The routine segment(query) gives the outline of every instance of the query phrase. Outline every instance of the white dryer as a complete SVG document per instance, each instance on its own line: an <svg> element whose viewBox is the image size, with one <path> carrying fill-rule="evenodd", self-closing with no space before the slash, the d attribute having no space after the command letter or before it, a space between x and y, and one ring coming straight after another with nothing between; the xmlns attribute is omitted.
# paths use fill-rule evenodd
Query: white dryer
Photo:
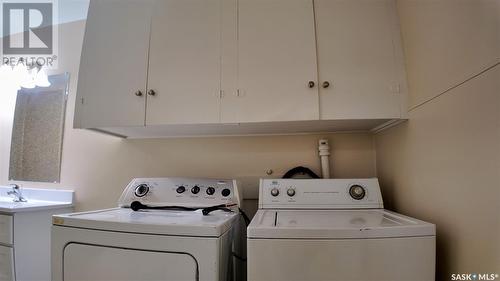
<svg viewBox="0 0 500 281"><path fill-rule="evenodd" d="M367 179L271 179L260 180L259 209L248 229L248 281L261 281L350 280L411 281L426 281L435 279L435 225L383 209L383 203L377 178Z"/></svg>
<svg viewBox="0 0 500 281"><path fill-rule="evenodd" d="M233 256L244 256L244 250L238 239L241 228L238 207L241 199L235 181L231 180L171 178L140 178L134 180L127 186L119 200L119 208L54 216L52 234L52 281L81 281L85 280L102 281L115 281L202 280L211 280L216 281L237 279L236 275L243 272L235 272L243 267L233 263ZM237 204L230 210L215 210L204 216L202 209L192 210L194 208L204 208L224 204ZM134 201L150 207L165 207L162 209L147 209L135 211L130 208Z"/></svg>

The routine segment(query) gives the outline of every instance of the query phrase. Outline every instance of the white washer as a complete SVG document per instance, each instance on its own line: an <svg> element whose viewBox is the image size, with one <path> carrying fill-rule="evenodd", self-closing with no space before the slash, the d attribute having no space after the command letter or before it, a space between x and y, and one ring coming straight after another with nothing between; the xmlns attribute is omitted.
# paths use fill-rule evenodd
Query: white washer
<svg viewBox="0 0 500 281"><path fill-rule="evenodd" d="M378 181L375 177L371 179L267 179L260 181L259 209L248 229L248 281L268 281L341 280L420 281L435 280L435 225L382 209L383 204Z"/></svg>
<svg viewBox="0 0 500 281"><path fill-rule="evenodd" d="M147 210L133 211L129 207L134 200L150 206L164 206L203 207L233 203L240 204L241 199L235 181L229 180L172 178L142 178L131 181L119 200L119 208L54 216L52 234L52 281L115 280L125 281L160 280L234 280L241 266L234 263L233 252L245 256L238 240L240 229L240 215L236 212L227 212L219 209L205 216L200 211L170 210Z"/></svg>

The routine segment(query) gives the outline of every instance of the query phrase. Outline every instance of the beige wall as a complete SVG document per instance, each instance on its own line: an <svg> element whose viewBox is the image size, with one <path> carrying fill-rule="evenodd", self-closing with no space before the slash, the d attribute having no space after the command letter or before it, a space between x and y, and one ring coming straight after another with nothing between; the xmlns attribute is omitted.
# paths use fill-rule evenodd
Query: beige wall
<svg viewBox="0 0 500 281"><path fill-rule="evenodd" d="M437 224L438 280L450 280L450 273L500 273L500 64L500 12L499 1L470 0L462 1L399 0L398 4L407 63L410 94L410 110L408 122L376 135L377 173L381 181L386 206L397 211Z"/></svg>
<svg viewBox="0 0 500 281"><path fill-rule="evenodd" d="M195 177L216 177L237 178L243 180L246 198L257 198L257 190L258 178L266 176L265 170L272 169L276 173L272 176L280 176L288 169L300 165L311 167L314 171L319 172L319 159L317 155L317 140L324 137L330 140L332 148L332 174L336 177L375 177L375 157L372 134L352 133L289 136L209 138L169 139L125 140L85 130L72 129L78 66L83 34L84 21L61 25L60 30L60 72L70 71L71 79L66 121L62 160L61 184L48 184L22 183L27 186L67 188L76 190L78 210L113 207L126 184L134 177L190 176ZM0 183L7 183L6 167L2 167ZM10 135L8 123L1 136ZM9 151L5 144L1 151Z"/></svg>
<svg viewBox="0 0 500 281"><path fill-rule="evenodd" d="M500 60L500 29L499 25L500 13L499 0L398 0L398 11L400 18L405 51L410 95L410 109L424 102L471 77L494 64Z"/></svg>

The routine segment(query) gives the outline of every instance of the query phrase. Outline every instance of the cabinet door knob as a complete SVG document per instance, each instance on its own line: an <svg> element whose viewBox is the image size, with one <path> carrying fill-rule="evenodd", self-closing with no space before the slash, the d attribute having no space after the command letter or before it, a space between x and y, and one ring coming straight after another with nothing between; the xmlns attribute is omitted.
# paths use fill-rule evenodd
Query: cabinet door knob
<svg viewBox="0 0 500 281"><path fill-rule="evenodd" d="M313 81L309 81L308 84L309 89L310 88L314 88L315 84L315 82Z"/></svg>
<svg viewBox="0 0 500 281"><path fill-rule="evenodd" d="M143 95L142 91L139 90L135 92L135 95L139 97Z"/></svg>
<svg viewBox="0 0 500 281"><path fill-rule="evenodd" d="M151 89L151 90L148 91L148 95L151 96L155 96L156 94L156 92L155 91Z"/></svg>
<svg viewBox="0 0 500 281"><path fill-rule="evenodd" d="M324 88L328 88L330 85L331 84L327 81L325 81L322 83L322 87Z"/></svg>

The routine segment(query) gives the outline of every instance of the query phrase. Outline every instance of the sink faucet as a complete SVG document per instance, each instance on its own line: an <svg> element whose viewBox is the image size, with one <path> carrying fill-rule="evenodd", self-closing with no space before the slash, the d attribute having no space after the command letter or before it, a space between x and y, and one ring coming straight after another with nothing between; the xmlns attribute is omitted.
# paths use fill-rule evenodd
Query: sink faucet
<svg viewBox="0 0 500 281"><path fill-rule="evenodd" d="M27 201L22 195L21 189L20 189L19 185L15 184L11 184L12 190L7 192L8 195L13 195L16 197L12 200L15 202L27 202Z"/></svg>

